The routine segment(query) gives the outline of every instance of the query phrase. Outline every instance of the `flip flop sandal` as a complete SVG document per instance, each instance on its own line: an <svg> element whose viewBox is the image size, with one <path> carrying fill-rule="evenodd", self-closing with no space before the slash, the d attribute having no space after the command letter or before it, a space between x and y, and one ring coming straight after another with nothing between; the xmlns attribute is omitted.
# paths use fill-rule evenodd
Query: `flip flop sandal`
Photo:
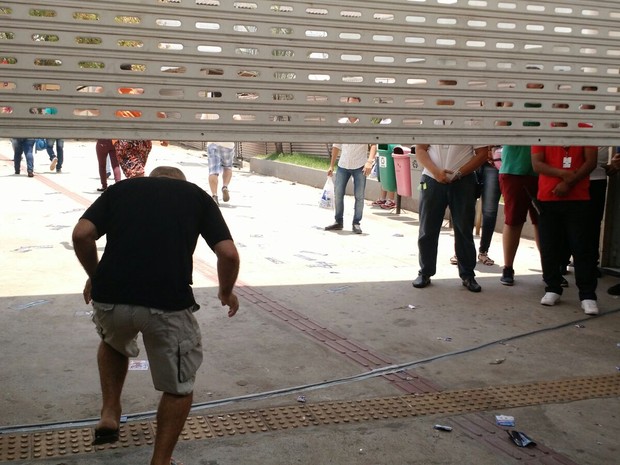
<svg viewBox="0 0 620 465"><path fill-rule="evenodd" d="M94 437L92 445L99 445L113 443L119 440L120 429L118 428L114 429L110 428L100 428L94 430Z"/></svg>
<svg viewBox="0 0 620 465"><path fill-rule="evenodd" d="M485 253L480 253L478 256L478 260L481 262L485 265L490 266L494 265L495 261L488 257L489 256Z"/></svg>
<svg viewBox="0 0 620 465"><path fill-rule="evenodd" d="M458 265L458 260L456 255L450 258L450 264L454 265Z"/></svg>

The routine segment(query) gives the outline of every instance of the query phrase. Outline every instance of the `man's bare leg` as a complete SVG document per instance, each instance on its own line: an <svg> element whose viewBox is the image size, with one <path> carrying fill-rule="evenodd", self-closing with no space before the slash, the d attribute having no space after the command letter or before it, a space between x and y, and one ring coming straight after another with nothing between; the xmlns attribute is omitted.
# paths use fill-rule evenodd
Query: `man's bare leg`
<svg viewBox="0 0 620 465"><path fill-rule="evenodd" d="M230 183L232 178L233 170L228 168L224 168L223 171L222 176L223 186L228 186Z"/></svg>
<svg viewBox="0 0 620 465"><path fill-rule="evenodd" d="M502 235L504 258L504 267L513 267L514 261L520 241L521 236L522 234L523 224L519 225L508 225L504 224ZM534 238L538 250L540 250L539 241L538 226L534 225Z"/></svg>
<svg viewBox="0 0 620 465"><path fill-rule="evenodd" d="M217 195L218 183L219 179L219 175L215 174L210 174L208 178L210 190L212 195Z"/></svg>
<svg viewBox="0 0 620 465"><path fill-rule="evenodd" d="M115 429L119 427L122 410L121 403L121 395L128 368L128 358L114 349L105 342L101 341L98 349L97 358L99 371L102 396L102 401L101 418L95 429Z"/></svg>
<svg viewBox="0 0 620 465"><path fill-rule="evenodd" d="M504 257L504 266L512 268L516 254L518 248L523 227L523 224L517 225L510 225L504 224L503 228L502 237Z"/></svg>
<svg viewBox="0 0 620 465"><path fill-rule="evenodd" d="M193 397L193 393L186 395L176 395L164 393L161 398L157 412L157 429L153 454L150 465L170 465L172 454L191 408Z"/></svg>

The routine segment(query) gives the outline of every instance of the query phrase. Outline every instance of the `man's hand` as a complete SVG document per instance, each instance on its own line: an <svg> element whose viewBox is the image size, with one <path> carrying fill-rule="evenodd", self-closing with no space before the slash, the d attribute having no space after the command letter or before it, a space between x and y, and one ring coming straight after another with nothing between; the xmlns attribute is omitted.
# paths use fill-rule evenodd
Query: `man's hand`
<svg viewBox="0 0 620 465"><path fill-rule="evenodd" d="M561 177L563 182L569 185L569 186L573 185L576 181L576 173L572 171L564 171Z"/></svg>
<svg viewBox="0 0 620 465"><path fill-rule="evenodd" d="M448 184L452 182L452 180L454 172L450 170L445 169L440 171L436 173L434 173L436 181L443 184Z"/></svg>
<svg viewBox="0 0 620 465"><path fill-rule="evenodd" d="M90 304L92 300L91 294L92 286L91 280L89 277L86 281L84 288L83 293L84 300L86 304Z"/></svg>
<svg viewBox="0 0 620 465"><path fill-rule="evenodd" d="M558 197L564 197L569 193L571 189L570 185L566 182L565 181L561 181L552 191L552 193Z"/></svg>
<svg viewBox="0 0 620 465"><path fill-rule="evenodd" d="M239 308L239 302L237 297L234 292L226 296L219 294L218 296L223 306L229 306L228 317L233 317L237 312Z"/></svg>

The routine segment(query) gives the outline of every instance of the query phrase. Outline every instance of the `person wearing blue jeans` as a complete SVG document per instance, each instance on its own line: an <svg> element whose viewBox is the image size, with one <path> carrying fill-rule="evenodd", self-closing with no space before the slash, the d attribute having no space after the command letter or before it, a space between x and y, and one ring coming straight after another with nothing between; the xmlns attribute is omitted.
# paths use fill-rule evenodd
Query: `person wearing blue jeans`
<svg viewBox="0 0 620 465"><path fill-rule="evenodd" d="M474 172L487 160L488 146L477 147L462 145L416 145L416 156L418 161L424 168L422 173L419 212L419 232L418 241L420 272L412 284L414 288L423 288L431 284L431 278L436 272L437 255L439 238L446 208L450 208L455 236L455 249L457 254L459 275L463 284L470 292L480 292L481 288L475 279L476 250L473 238L473 230L475 218L476 188L476 180Z"/></svg>
<svg viewBox="0 0 620 465"><path fill-rule="evenodd" d="M480 167L479 172L482 179L482 190L481 194L482 210L482 223L479 247L478 252L478 260L484 264L490 266L495 263L488 255L489 249L496 224L499 200L501 195L499 184L499 172L497 168L490 163L485 163Z"/></svg>
<svg viewBox="0 0 620 465"><path fill-rule="evenodd" d="M365 197L366 178L370 173L376 155L377 145L371 145L369 149L368 144L333 144L331 162L327 175L332 177L336 159L338 159L338 167L335 178L334 185L335 217L335 222L324 229L328 231L343 230L344 216L344 198L347 185L350 179L353 178L353 183L355 203L352 224L352 232L357 235L362 233L360 224L362 219Z"/></svg>
<svg viewBox="0 0 620 465"><path fill-rule="evenodd" d="M64 159L64 139L46 139L46 150L50 159L50 171L56 170L57 174L61 172ZM56 143L56 155L54 152L54 143Z"/></svg>
<svg viewBox="0 0 620 465"><path fill-rule="evenodd" d="M497 217L499 200L501 195L499 183L499 172L493 163L492 154L490 150L488 162L483 164L476 172L477 181L480 185L478 193L481 198L482 222L479 247L478 252L478 261L488 266L492 266L495 262L489 257L488 253L495 228ZM449 261L454 265L458 264L456 253Z"/></svg>
<svg viewBox="0 0 620 465"><path fill-rule="evenodd" d="M35 142L35 138L13 138L11 140L14 153L14 164L15 174L20 174L21 166L22 154L25 155L26 160L28 177L34 177L34 164L33 149Z"/></svg>

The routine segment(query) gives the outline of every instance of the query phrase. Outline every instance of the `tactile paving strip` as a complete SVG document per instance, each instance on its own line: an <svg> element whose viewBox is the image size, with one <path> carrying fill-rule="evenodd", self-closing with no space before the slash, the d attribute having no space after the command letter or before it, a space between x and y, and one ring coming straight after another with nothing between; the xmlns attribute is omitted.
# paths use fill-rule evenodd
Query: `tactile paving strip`
<svg viewBox="0 0 620 465"><path fill-rule="evenodd" d="M346 401L311 403L301 403L289 406L189 417L180 438L183 441L198 440L271 431L279 431L310 426L332 425L438 414L449 415L463 415L469 413L546 404L562 403L597 398L615 397L620 396L620 374L593 377L575 378L565 380L490 387L484 388ZM0 435L0 461L31 460L90 453L103 449L114 449L152 445L156 429L156 422L141 421L122 424L120 438L118 443L100 446L92 446L92 428L80 428Z"/></svg>

